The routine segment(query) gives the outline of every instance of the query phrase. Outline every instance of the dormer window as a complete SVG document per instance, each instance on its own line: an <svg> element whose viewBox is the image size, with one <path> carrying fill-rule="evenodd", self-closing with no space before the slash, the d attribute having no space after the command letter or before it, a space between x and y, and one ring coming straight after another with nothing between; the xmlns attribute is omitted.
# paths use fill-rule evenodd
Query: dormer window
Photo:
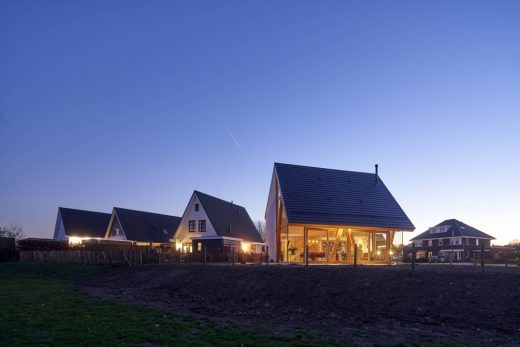
<svg viewBox="0 0 520 347"><path fill-rule="evenodd" d="M195 211L199 211L199 205L197 202L195 205Z"/></svg>
<svg viewBox="0 0 520 347"><path fill-rule="evenodd" d="M449 230L450 226L438 226L434 227L431 227L430 230L430 234L434 234L445 233Z"/></svg>

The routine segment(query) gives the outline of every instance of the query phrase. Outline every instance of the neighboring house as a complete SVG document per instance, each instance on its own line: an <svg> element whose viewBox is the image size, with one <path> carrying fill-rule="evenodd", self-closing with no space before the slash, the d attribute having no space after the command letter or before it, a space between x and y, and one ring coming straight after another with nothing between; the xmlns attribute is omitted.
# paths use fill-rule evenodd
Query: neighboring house
<svg viewBox="0 0 520 347"><path fill-rule="evenodd" d="M495 238L477 229L455 219L449 219L440 223L415 237L410 240L415 244L416 259L424 258L429 259L433 256L437 256L447 260L452 259L455 261L468 262L475 258L479 258L482 244L484 244L485 252L489 252L491 240ZM406 249L410 252L410 246Z"/></svg>
<svg viewBox="0 0 520 347"><path fill-rule="evenodd" d="M69 240L69 243L75 244L87 239L103 239L105 235L111 216L109 213L105 213L89 211L59 207L55 227L53 238L57 240Z"/></svg>
<svg viewBox="0 0 520 347"><path fill-rule="evenodd" d="M280 262L303 262L307 255L309 262L352 263L356 246L359 262L388 262L390 258L390 246L396 231L413 231L415 227L379 177L376 164L376 173L366 173L275 163L265 215L266 223L266 241L270 260Z"/></svg>
<svg viewBox="0 0 520 347"><path fill-rule="evenodd" d="M172 242L176 230L182 218L179 217L114 207L107 229L105 229L105 239L123 241L129 241L137 245L148 245L157 246L163 244L168 244Z"/></svg>
<svg viewBox="0 0 520 347"><path fill-rule="evenodd" d="M245 208L228 201L223 200L197 191L194 191L190 199L178 228L175 234L176 247L184 252L191 252L207 250L217 252L230 252L234 247L236 251L241 249L246 252L260 253L264 244L262 239Z"/></svg>

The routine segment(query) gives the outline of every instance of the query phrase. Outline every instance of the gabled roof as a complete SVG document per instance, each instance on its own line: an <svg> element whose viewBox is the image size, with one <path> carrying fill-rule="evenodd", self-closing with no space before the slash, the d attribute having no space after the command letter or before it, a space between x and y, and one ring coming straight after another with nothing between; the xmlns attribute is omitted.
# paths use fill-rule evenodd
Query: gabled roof
<svg viewBox="0 0 520 347"><path fill-rule="evenodd" d="M413 230L415 227L394 198L381 179L376 180L375 174L287 164L275 163L275 170L280 186L283 201L289 223L296 223L359 226L394 228L398 230Z"/></svg>
<svg viewBox="0 0 520 347"><path fill-rule="evenodd" d="M455 219L448 219L436 225L435 227L444 226L449 226L446 232L442 233L435 233L431 234L429 229L426 231L411 239L410 241L419 240L430 239L434 239L456 237L470 237L486 239L495 239L495 238L481 231L466 224Z"/></svg>
<svg viewBox="0 0 520 347"><path fill-rule="evenodd" d="M140 211L114 207L114 211L118 218L127 240L142 242L167 243L172 239L177 228L180 223L181 219L180 217Z"/></svg>
<svg viewBox="0 0 520 347"><path fill-rule="evenodd" d="M206 194L195 190L194 194L196 194L217 234L220 236L225 236L243 239L244 241L257 242L263 243L263 241L254 224L244 207L235 204Z"/></svg>
<svg viewBox="0 0 520 347"><path fill-rule="evenodd" d="M89 211L59 207L59 210L65 231L65 235L68 237L74 236L81 237L86 237L103 238L107 229L110 220L111 214L98 212Z"/></svg>

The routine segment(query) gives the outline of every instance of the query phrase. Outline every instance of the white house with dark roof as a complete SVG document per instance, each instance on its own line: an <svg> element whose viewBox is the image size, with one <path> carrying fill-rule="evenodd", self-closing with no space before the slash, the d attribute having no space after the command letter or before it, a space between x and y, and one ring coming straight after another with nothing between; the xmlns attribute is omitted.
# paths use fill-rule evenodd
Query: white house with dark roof
<svg viewBox="0 0 520 347"><path fill-rule="evenodd" d="M188 203L174 237L176 245L176 248L188 253L200 251L206 249L217 252L228 252L234 248L246 252L261 253L264 243L254 224L245 208L232 202L223 200L198 191L194 191Z"/></svg>
<svg viewBox="0 0 520 347"><path fill-rule="evenodd" d="M59 207L56 220L53 238L56 240L69 240L69 243L75 244L80 243L84 240L93 239L103 239L109 223L111 214L107 213L98 212L67 208Z"/></svg>
<svg viewBox="0 0 520 347"><path fill-rule="evenodd" d="M491 241L496 238L462 222L455 219L448 219L432 227L410 240L414 244L417 258L422 258L431 259L432 256L439 257L445 260L450 258L455 261L468 262L478 257L481 251L482 244L485 248L485 252L489 252L491 245ZM408 247L406 252L410 254L412 248Z"/></svg>
<svg viewBox="0 0 520 347"><path fill-rule="evenodd" d="M104 235L106 240L128 241L138 245L153 245L168 244L173 242L173 238L181 219L180 217L154 213L114 207L109 223Z"/></svg>
<svg viewBox="0 0 520 347"><path fill-rule="evenodd" d="M280 262L303 262L307 259L312 263L353 263L355 253L360 263L390 262L391 246L396 231L413 231L415 227L390 192L379 176L377 166L375 173L356 172L287 164L275 163L274 167L265 216L266 222L266 240L270 260Z"/></svg>

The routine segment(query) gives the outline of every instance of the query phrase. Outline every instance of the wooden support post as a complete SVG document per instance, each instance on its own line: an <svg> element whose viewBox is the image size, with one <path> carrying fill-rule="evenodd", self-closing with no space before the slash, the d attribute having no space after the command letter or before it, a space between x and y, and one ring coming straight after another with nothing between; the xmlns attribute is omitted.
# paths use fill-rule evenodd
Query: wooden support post
<svg viewBox="0 0 520 347"><path fill-rule="evenodd" d="M354 243L354 268L357 268L357 263L358 249L357 244Z"/></svg>
<svg viewBox="0 0 520 347"><path fill-rule="evenodd" d="M484 242L482 239L481 248L481 271L484 272L485 263L484 258L484 250L485 252L484 246Z"/></svg>
<svg viewBox="0 0 520 347"><path fill-rule="evenodd" d="M390 265L391 263L390 255L391 247L391 233L392 232L388 231L386 233L386 250L387 264Z"/></svg>
<svg viewBox="0 0 520 347"><path fill-rule="evenodd" d="M415 242L412 242L412 255L411 253L412 260L411 258L412 266L412 271L416 270L415 269Z"/></svg>
<svg viewBox="0 0 520 347"><path fill-rule="evenodd" d="M203 258L204 256L203 263L205 266L207 263L207 255L206 248L204 245L203 254Z"/></svg>
<svg viewBox="0 0 520 347"><path fill-rule="evenodd" d="M345 252L346 262L348 265L348 259L350 256L350 246L351 248L350 239L350 231L351 230L347 229L347 239Z"/></svg>
<svg viewBox="0 0 520 347"><path fill-rule="evenodd" d="M308 231L307 227L304 227L304 262L307 267L308 265Z"/></svg>

